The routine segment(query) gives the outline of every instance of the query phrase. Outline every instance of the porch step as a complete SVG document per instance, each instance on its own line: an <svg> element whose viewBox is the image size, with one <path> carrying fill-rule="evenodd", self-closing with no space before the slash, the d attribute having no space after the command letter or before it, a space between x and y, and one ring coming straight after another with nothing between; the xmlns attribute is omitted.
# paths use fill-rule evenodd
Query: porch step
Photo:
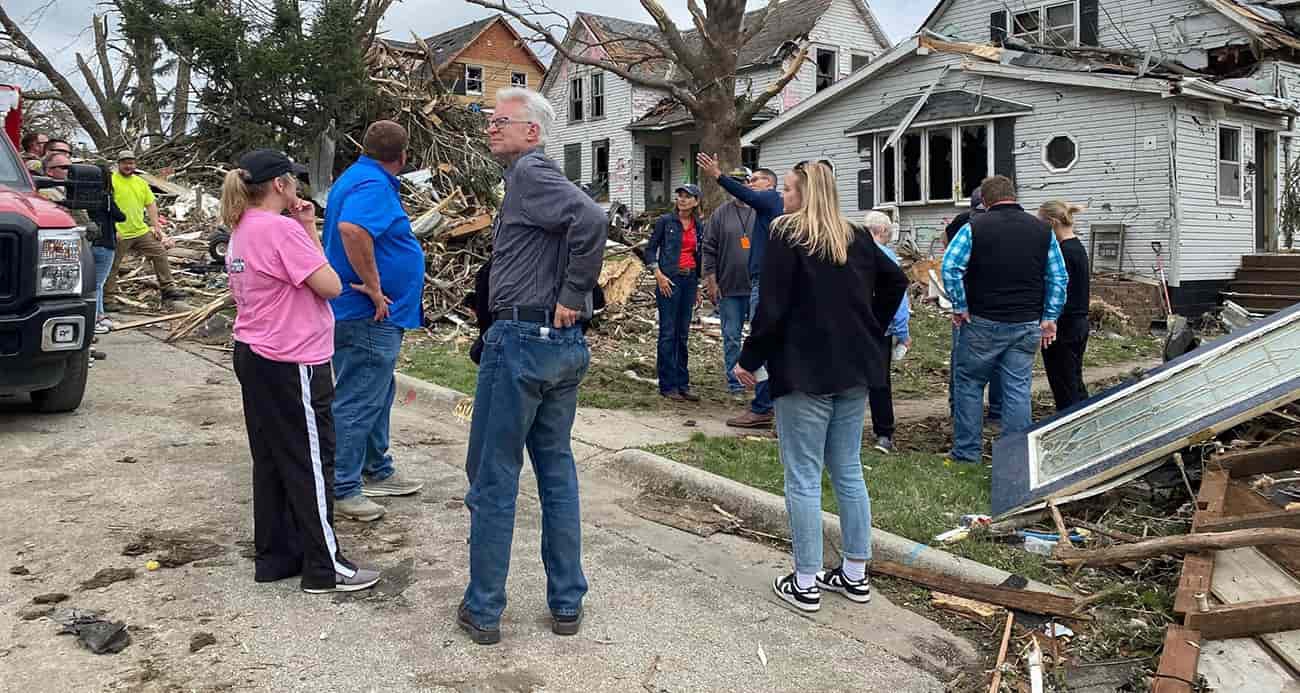
<svg viewBox="0 0 1300 693"><path fill-rule="evenodd" d="M1271 282L1300 283L1300 268L1256 267L1243 267L1236 271L1235 280L1246 282Z"/></svg>
<svg viewBox="0 0 1300 693"><path fill-rule="evenodd" d="M1279 295L1264 293L1245 293L1233 291L1223 292L1223 297L1232 301L1253 312L1272 312L1289 307L1300 302L1300 295Z"/></svg>
<svg viewBox="0 0 1300 693"><path fill-rule="evenodd" d="M1249 294L1291 296L1300 296L1300 281L1259 281L1252 279L1243 279L1239 278L1228 283L1230 290L1238 293Z"/></svg>
<svg viewBox="0 0 1300 693"><path fill-rule="evenodd" d="M1283 254L1260 254L1246 255L1242 257L1242 267L1246 269L1265 268L1288 269L1295 269L1300 270L1300 253L1285 253Z"/></svg>

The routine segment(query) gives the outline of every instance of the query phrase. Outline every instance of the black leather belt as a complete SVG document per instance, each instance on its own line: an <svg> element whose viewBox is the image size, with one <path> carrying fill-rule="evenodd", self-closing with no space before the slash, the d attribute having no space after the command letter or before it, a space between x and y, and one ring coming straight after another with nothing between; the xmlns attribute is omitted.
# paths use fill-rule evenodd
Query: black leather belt
<svg viewBox="0 0 1300 693"><path fill-rule="evenodd" d="M500 309L494 312L494 320L503 321L507 320L529 322L548 325L553 323L553 311L545 309L532 307L511 307Z"/></svg>

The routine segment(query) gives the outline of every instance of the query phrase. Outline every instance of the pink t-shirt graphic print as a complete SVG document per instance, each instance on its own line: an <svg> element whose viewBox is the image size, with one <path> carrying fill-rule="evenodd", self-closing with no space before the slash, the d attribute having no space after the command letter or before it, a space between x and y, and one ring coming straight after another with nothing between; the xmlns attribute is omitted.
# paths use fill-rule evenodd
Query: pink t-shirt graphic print
<svg viewBox="0 0 1300 693"><path fill-rule="evenodd" d="M333 316L327 301L316 294L305 282L314 272L327 264L324 254L296 220L260 209L249 209L232 232L226 259L230 289L238 311L233 330L235 339L248 345L258 355L273 361L314 365L327 363L333 356Z"/></svg>

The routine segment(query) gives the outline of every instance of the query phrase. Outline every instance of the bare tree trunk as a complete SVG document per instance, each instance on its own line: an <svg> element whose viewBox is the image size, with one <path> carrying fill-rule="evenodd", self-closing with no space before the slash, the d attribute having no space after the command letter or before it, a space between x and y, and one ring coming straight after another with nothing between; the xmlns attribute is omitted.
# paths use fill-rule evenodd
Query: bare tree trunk
<svg viewBox="0 0 1300 693"><path fill-rule="evenodd" d="M716 155L724 173L740 165L740 133L736 121L736 107L734 99L720 98L716 97L703 103L704 107L700 112L694 114L697 132L700 138L700 151L712 155ZM730 198L714 180L704 176L701 180L705 211L710 213Z"/></svg>
<svg viewBox="0 0 1300 693"><path fill-rule="evenodd" d="M176 82L173 101L173 113L171 123L171 137L176 138L182 136L187 130L189 118L189 106L192 87L192 66L187 56L179 56L176 75Z"/></svg>
<svg viewBox="0 0 1300 693"><path fill-rule="evenodd" d="M76 54L77 65L98 107L109 138L116 144L124 141L121 118L121 98L118 94L120 85L116 81L111 63L108 56L108 36L106 22L102 16L94 16L92 24L96 57L100 68L100 75L97 77L89 64L80 53ZM123 77L123 82L129 81L130 70Z"/></svg>
<svg viewBox="0 0 1300 693"><path fill-rule="evenodd" d="M160 51L155 36L136 37L130 41L133 62L137 79L137 96L135 100L148 131L144 141L147 146L159 142L165 134L163 127L156 83L154 78Z"/></svg>

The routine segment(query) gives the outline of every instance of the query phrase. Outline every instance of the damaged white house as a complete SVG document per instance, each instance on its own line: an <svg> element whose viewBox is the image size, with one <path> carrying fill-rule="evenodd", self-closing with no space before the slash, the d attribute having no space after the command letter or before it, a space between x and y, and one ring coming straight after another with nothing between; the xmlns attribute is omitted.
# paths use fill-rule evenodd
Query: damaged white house
<svg viewBox="0 0 1300 693"><path fill-rule="evenodd" d="M664 92L635 85L614 74L556 56L546 73L542 90L559 115L556 129L547 144L547 154L557 161L576 184L591 186L601 203L623 203L633 213L671 205L672 191L681 183L697 181L694 157L699 141L691 114ZM824 91L890 49L891 42L863 0L800 0L780 3L762 30L740 50L737 94L758 93L780 78L804 41L808 43L808 59L793 80L753 120L760 123ZM597 58L645 70L663 78L673 67L661 61L647 61L645 44L666 42L655 25L579 12L564 40L567 46ZM757 150L747 150L744 155L749 166L757 165ZM687 31L683 37L694 41L694 31Z"/></svg>
<svg viewBox="0 0 1300 693"><path fill-rule="evenodd" d="M1172 301L1179 312L1194 316L1216 304L1224 291L1246 303L1255 293L1284 294L1259 299L1258 309L1276 309L1300 300L1300 270L1278 270L1232 285L1245 256L1278 250L1283 172L1289 167L1300 98L1300 44L1300 0L1246 6L1225 0L1079 0L1038 2L991 0L942 0L917 34L855 73L747 133L742 143L761 151L761 165L781 171L804 159L829 159L834 163L845 213L854 218L872 208L894 210L902 228L925 248L964 206L974 186L992 172L1014 178L1023 205L1031 211L1047 199L1063 199L1087 205L1076 229L1089 250L1094 273L1111 273L1150 281L1156 276L1157 248L1166 269Z"/></svg>

